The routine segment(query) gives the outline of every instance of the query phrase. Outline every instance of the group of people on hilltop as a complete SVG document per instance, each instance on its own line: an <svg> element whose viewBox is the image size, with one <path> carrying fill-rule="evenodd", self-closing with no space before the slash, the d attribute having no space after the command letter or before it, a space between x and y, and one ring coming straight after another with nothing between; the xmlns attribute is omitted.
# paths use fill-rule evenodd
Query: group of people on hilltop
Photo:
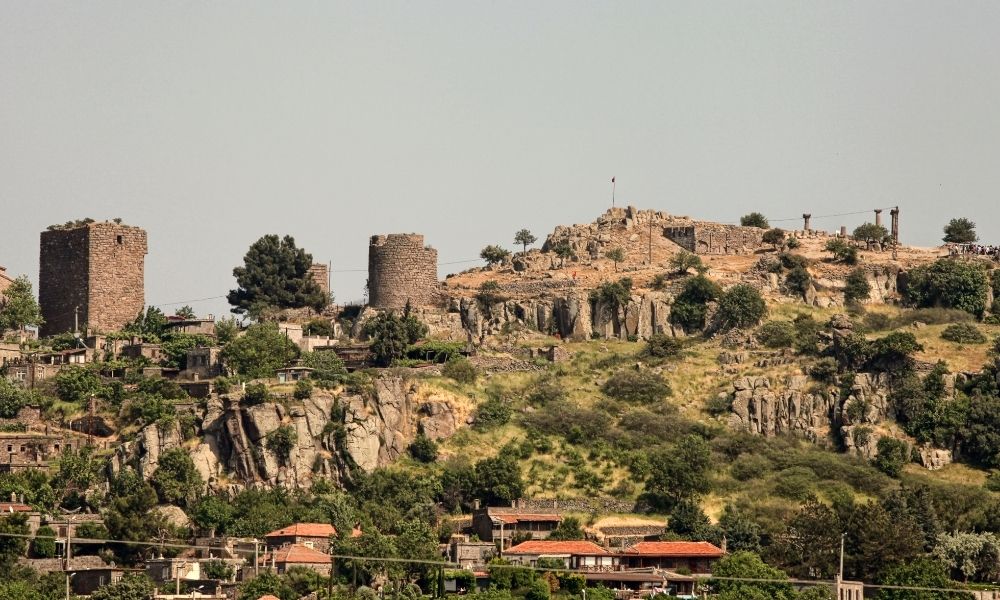
<svg viewBox="0 0 1000 600"><path fill-rule="evenodd" d="M970 243L966 244L950 243L947 246L950 256L954 257L961 256L979 256L988 257L1000 261L1000 246L994 245L976 244Z"/></svg>

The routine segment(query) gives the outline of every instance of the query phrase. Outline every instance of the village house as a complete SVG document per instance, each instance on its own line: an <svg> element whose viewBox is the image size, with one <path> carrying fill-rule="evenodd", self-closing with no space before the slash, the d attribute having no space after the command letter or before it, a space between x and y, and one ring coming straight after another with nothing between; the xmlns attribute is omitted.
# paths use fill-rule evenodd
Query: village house
<svg viewBox="0 0 1000 600"><path fill-rule="evenodd" d="M22 356L20 346L18 343L8 342L0 342L0 366L4 366L11 362L19 360Z"/></svg>
<svg viewBox="0 0 1000 600"><path fill-rule="evenodd" d="M314 369L304 366L301 361L297 361L289 366L276 370L276 375L278 382L282 384L287 383L291 383L306 379L313 373Z"/></svg>
<svg viewBox="0 0 1000 600"><path fill-rule="evenodd" d="M336 535L336 530L332 525L323 523L298 523L273 531L265 535L265 544L268 549L274 549L289 545L298 545L317 550L323 553L327 552L330 546L330 537Z"/></svg>
<svg viewBox="0 0 1000 600"><path fill-rule="evenodd" d="M233 575L226 580L232 582L235 578L235 574L248 562L243 559L204 559L192 557L162 558L148 559L145 563L146 573L154 583L163 584L174 582L175 586L182 581L189 585L195 584L213 588L216 580L208 577L205 568L206 564L214 560L223 562L231 567Z"/></svg>
<svg viewBox="0 0 1000 600"><path fill-rule="evenodd" d="M273 569L279 575L294 567L305 567L324 575L329 575L332 568L332 560L329 555L317 549L299 544L291 544L274 549L264 556L261 567Z"/></svg>
<svg viewBox="0 0 1000 600"><path fill-rule="evenodd" d="M470 536L464 535L453 535L450 540L447 551L449 561L458 564L464 569L486 564L497 554L497 547L493 542L471 541Z"/></svg>
<svg viewBox="0 0 1000 600"><path fill-rule="evenodd" d="M179 333L193 335L201 335L215 337L215 318L212 314L202 318L186 318L175 316L167 316L166 329L170 330L175 333Z"/></svg>
<svg viewBox="0 0 1000 600"><path fill-rule="evenodd" d="M261 547L261 543L256 538L246 538L223 536L216 537L204 537L195 539L195 557L205 559L234 559L245 558L248 562L252 562L254 554Z"/></svg>
<svg viewBox="0 0 1000 600"><path fill-rule="evenodd" d="M637 542L620 553L620 564L623 569L641 569L650 568L672 570L685 569L692 574L706 574L711 573L712 564L725 554L723 550L708 542L670 541Z"/></svg>
<svg viewBox="0 0 1000 600"><path fill-rule="evenodd" d="M14 433L0 432L0 473L10 473L39 468L46 468L49 461L55 459L64 449L78 447L79 442L56 435L48 435L32 432L18 432Z"/></svg>
<svg viewBox="0 0 1000 600"><path fill-rule="evenodd" d="M132 359L146 358L152 362L157 363L162 360L165 356L160 345L144 342L134 341L122 348L122 354L123 358Z"/></svg>
<svg viewBox="0 0 1000 600"><path fill-rule="evenodd" d="M186 356L186 367L180 374L180 378L191 380L211 379L222 375L222 362L221 360L222 348L218 346L197 346L188 350Z"/></svg>
<svg viewBox="0 0 1000 600"><path fill-rule="evenodd" d="M534 567L538 565L540 558L549 561L559 561L567 568L571 569L602 570L613 570L617 564L617 557L602 547L591 541L577 540L573 541L551 540L529 540L511 547L503 552L503 556L515 564Z"/></svg>
<svg viewBox="0 0 1000 600"><path fill-rule="evenodd" d="M497 542L502 540L503 548L508 547L515 536L528 536L532 539L545 539L558 527L562 520L560 513L516 507L490 507L480 508L473 511L472 527L471 531L484 541Z"/></svg>

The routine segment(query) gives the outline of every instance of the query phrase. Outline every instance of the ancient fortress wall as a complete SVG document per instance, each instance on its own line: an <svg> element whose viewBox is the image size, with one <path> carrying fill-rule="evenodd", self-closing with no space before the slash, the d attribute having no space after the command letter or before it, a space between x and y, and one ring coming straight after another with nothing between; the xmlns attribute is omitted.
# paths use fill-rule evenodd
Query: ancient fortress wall
<svg viewBox="0 0 1000 600"><path fill-rule="evenodd" d="M663 235L688 251L698 254L716 254L727 255L752 253L763 246L762 237L766 230L760 228L705 222L694 222L686 225L668 225L663 228Z"/></svg>
<svg viewBox="0 0 1000 600"><path fill-rule="evenodd" d="M39 298L45 323L42 329L43 336L72 330L74 326L74 310L78 309L79 326L88 325L91 329L104 332L117 330L134 319L144 308L144 261L147 250L147 233L141 228L107 222L94 222L76 227L45 231L41 233L40 259Z"/></svg>
<svg viewBox="0 0 1000 600"><path fill-rule="evenodd" d="M390 234L373 236L370 241L368 274L369 306L379 309L399 309L404 307L408 300L414 306L426 306L436 303L439 287L437 276L437 250L424 245L423 236L416 234Z"/></svg>
<svg viewBox="0 0 1000 600"><path fill-rule="evenodd" d="M330 293L329 276L329 268L327 264L321 263L313 263L309 269L309 275L320 288L327 297Z"/></svg>

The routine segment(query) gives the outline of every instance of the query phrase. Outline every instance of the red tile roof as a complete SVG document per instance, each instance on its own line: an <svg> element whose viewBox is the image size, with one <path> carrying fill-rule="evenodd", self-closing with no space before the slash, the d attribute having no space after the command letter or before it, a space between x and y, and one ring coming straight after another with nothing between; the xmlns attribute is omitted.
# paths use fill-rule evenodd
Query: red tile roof
<svg viewBox="0 0 1000 600"><path fill-rule="evenodd" d="M264 563L267 564L271 562L282 564L330 564L332 561L329 555L309 547L297 544L291 544L280 548L265 556Z"/></svg>
<svg viewBox="0 0 1000 600"><path fill-rule="evenodd" d="M568 541L546 540L529 540L514 546L504 551L505 554L559 554L582 555L607 555L610 553L600 546L590 541Z"/></svg>
<svg viewBox="0 0 1000 600"><path fill-rule="evenodd" d="M562 518L560 515L552 514L498 514L491 517L500 520L507 524L512 524L520 522L561 522Z"/></svg>
<svg viewBox="0 0 1000 600"><path fill-rule="evenodd" d="M286 537L291 536L314 537L328 537L336 534L336 530L332 525L323 523L297 523L287 527L273 531L265 535L265 537Z"/></svg>
<svg viewBox="0 0 1000 600"><path fill-rule="evenodd" d="M0 512L5 513L28 512L33 511L32 507L28 505L22 503L2 502L0 505Z"/></svg>
<svg viewBox="0 0 1000 600"><path fill-rule="evenodd" d="M659 542L639 542L625 550L623 554L632 555L667 557L720 557L725 554L721 549L708 542L667 541Z"/></svg>

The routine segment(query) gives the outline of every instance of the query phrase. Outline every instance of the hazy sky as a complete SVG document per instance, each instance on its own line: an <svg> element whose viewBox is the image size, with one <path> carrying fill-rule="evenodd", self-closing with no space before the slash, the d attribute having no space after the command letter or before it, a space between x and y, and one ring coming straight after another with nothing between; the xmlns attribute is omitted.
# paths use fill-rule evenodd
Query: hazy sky
<svg viewBox="0 0 1000 600"><path fill-rule="evenodd" d="M422 232L444 262L474 259L486 243L512 244L514 230L527 226L542 238L557 224L589 222L610 204L610 177L618 176L618 202L728 222L753 209L777 219L812 211L814 228L854 227L863 217L816 218L823 215L899 204L904 243L935 244L948 217L970 216L985 240L1000 240L1000 2L915 2L703 2L471 2L55 2L7 0L0 10L0 265L38 279L38 234L45 226L78 218L120 218L148 229L147 303L158 304L224 295L249 244L265 233L291 234L321 262L333 261L334 269L365 269L368 237L373 233ZM365 272L334 273L334 292L340 301L361 299ZM192 303L199 312L225 312L223 300ZM442 275L466 265L441 266Z"/></svg>

